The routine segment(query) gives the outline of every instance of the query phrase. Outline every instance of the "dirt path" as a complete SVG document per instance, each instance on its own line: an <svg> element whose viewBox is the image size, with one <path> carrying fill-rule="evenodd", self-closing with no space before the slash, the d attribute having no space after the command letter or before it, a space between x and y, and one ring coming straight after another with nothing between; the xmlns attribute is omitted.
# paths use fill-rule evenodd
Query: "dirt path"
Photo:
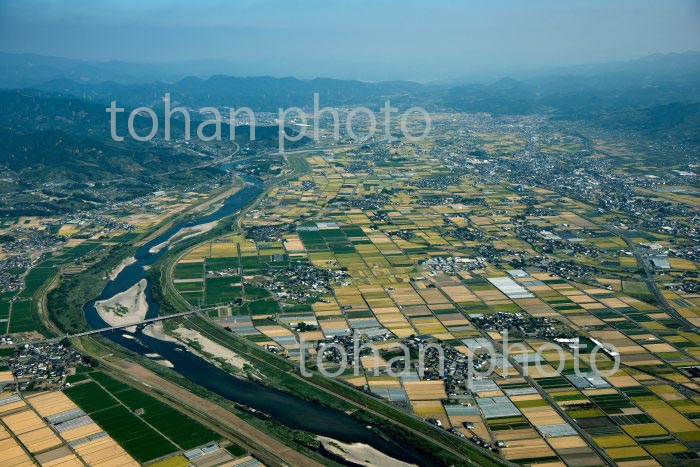
<svg viewBox="0 0 700 467"><path fill-rule="evenodd" d="M46 285L39 298L36 303L37 307L37 311L40 321L51 331L58 335L62 334L61 330L51 321L47 303L47 296L50 291L56 288L60 285L61 274L57 273L53 278L50 283Z"/></svg>
<svg viewBox="0 0 700 467"><path fill-rule="evenodd" d="M124 373L123 377L128 378L154 389L178 401L198 414L214 420L216 425L237 434L249 444L263 452L268 459L282 459L288 466L321 467L322 465L287 446L247 423L237 416L224 408L164 379L147 369L137 364L124 360L113 361L107 364ZM278 460L274 465L284 465Z"/></svg>

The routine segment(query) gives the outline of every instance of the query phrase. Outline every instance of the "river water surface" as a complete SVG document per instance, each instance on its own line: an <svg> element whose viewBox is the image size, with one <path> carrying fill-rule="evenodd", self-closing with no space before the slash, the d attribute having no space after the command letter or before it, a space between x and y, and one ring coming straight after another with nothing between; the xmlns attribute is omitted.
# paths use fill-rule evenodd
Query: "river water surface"
<svg viewBox="0 0 700 467"><path fill-rule="evenodd" d="M184 346L146 336L139 327L134 333L122 330L111 333L104 333L106 337L128 349L143 355L157 353L172 363L174 370L191 381L227 399L260 411L292 429L302 430L348 443L364 443L396 459L424 466L431 466L435 463L407 446L400 446L383 438L376 432L343 412L316 404L252 381L233 376L202 358L186 350ZM134 255L136 262L124 268L114 279L109 281L100 296L85 305L84 310L88 324L95 329L108 326L100 317L95 307L95 301L108 299L130 288L143 279L149 280L145 270L168 252L167 247L151 252L151 248L173 238L181 229L216 221L236 213L252 202L263 190L261 181L245 177L246 184L240 191L225 199L219 208L213 212L177 225L139 248ZM159 315L159 305L152 298L150 281L145 292L149 308L147 318Z"/></svg>

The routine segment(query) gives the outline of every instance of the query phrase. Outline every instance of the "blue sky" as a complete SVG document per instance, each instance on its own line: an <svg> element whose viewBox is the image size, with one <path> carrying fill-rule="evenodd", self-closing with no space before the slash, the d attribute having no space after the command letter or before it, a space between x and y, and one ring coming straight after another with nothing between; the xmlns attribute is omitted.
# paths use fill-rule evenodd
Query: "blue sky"
<svg viewBox="0 0 700 467"><path fill-rule="evenodd" d="M521 0L434 1L356 0L334 1L232 0L171 1L153 0L90 1L0 0L0 50L7 52L28 52L84 59L165 62L189 60L221 60L231 64L226 71L232 74L312 77L319 76L365 79L403 79L424 80L456 78L487 73L506 73L540 68L635 58L657 52L700 50L700 0Z"/></svg>

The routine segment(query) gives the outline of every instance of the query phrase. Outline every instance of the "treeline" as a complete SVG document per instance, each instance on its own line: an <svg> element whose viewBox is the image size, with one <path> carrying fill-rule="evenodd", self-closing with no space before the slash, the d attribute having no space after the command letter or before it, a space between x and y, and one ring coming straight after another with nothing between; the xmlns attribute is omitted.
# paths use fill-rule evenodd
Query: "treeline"
<svg viewBox="0 0 700 467"><path fill-rule="evenodd" d="M47 304L50 318L63 332L71 334L89 330L83 309L84 304L100 295L108 280L107 275L112 270L126 257L134 251L129 245L118 245L105 252L104 257L84 271L78 274L63 276L59 287L49 292L47 296Z"/></svg>

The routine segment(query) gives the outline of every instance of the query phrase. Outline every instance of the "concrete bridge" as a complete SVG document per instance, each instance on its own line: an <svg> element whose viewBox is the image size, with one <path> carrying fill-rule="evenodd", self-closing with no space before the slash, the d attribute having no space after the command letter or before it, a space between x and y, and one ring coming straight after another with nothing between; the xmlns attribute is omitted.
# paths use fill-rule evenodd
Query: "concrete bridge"
<svg viewBox="0 0 700 467"><path fill-rule="evenodd" d="M174 314L160 316L135 322L127 323L115 326L111 326L95 329L74 334L68 334L61 336L48 339L42 339L27 341L21 341L15 342L15 345L33 344L50 343L59 342L64 339L70 339L123 329L143 325L190 315L198 313L201 311L207 311L204 309L194 309L185 312Z"/></svg>
<svg viewBox="0 0 700 467"><path fill-rule="evenodd" d="M196 310L192 310L176 314L158 316L158 317L146 319L141 321L112 326L96 329L94 329L80 333L70 335L66 335L60 338L77 338L90 335L127 328L129 327L143 325L180 317L190 315L196 313Z"/></svg>

